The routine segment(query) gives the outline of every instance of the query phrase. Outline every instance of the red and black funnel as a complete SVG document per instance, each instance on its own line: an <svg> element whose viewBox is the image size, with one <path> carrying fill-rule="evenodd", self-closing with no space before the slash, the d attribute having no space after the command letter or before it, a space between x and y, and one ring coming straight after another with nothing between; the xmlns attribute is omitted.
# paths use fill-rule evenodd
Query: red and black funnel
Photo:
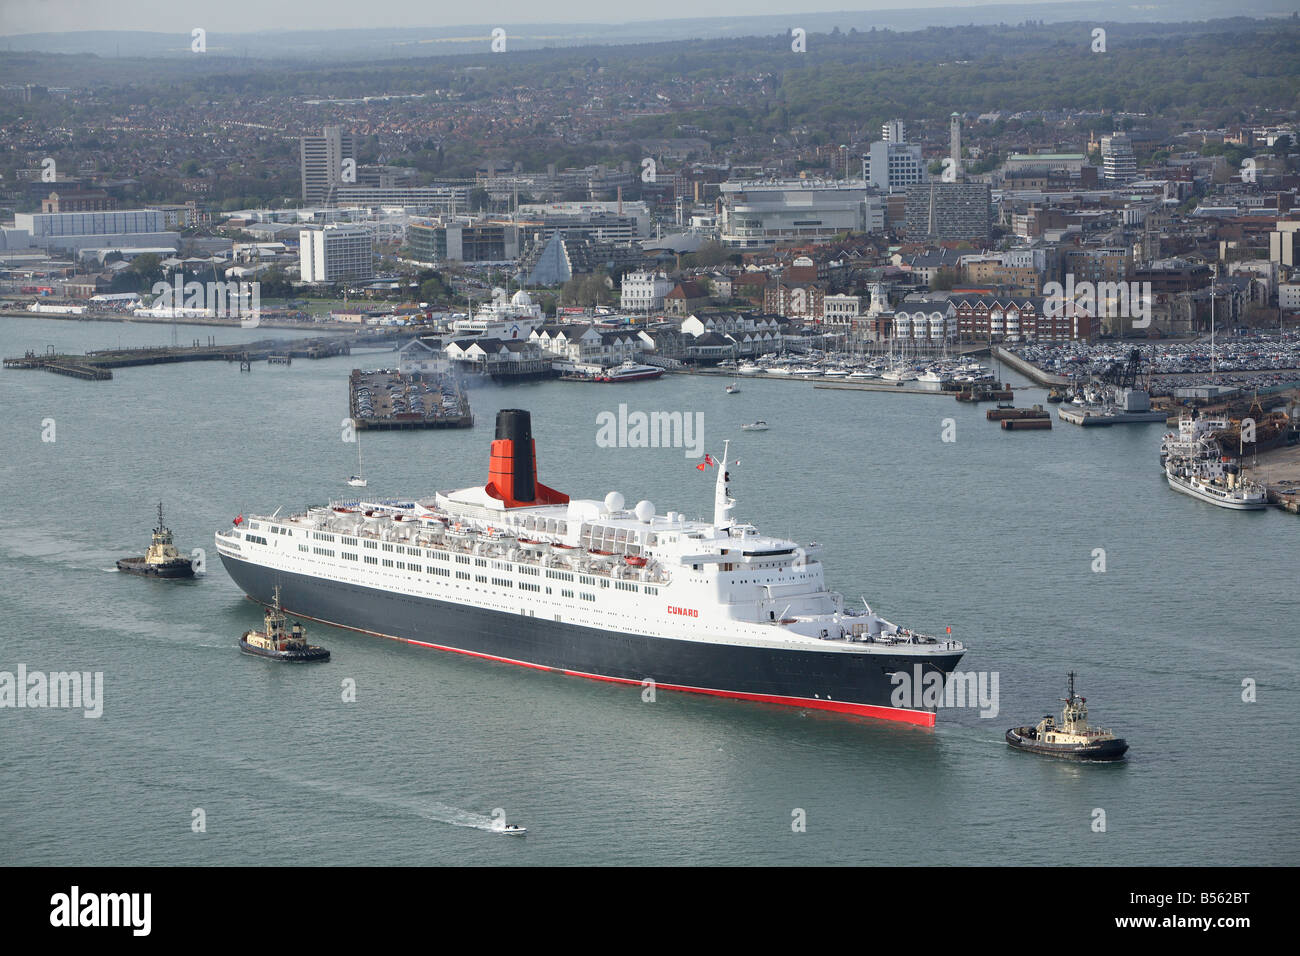
<svg viewBox="0 0 1300 956"><path fill-rule="evenodd" d="M492 444L489 481L485 488L488 495L502 501L507 508L551 504L566 504L570 497L538 483L536 471L535 445L531 431L531 417L529 411L518 409L503 409L498 412L496 424L496 437Z"/></svg>

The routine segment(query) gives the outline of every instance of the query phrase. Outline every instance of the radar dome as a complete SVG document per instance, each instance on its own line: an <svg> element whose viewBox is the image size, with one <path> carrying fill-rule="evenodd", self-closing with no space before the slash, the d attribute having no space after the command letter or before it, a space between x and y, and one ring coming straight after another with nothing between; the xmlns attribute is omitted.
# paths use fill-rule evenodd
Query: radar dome
<svg viewBox="0 0 1300 956"><path fill-rule="evenodd" d="M622 510L625 504L625 500L623 495L616 491L611 491L604 499L605 510L610 513L616 512Z"/></svg>
<svg viewBox="0 0 1300 956"><path fill-rule="evenodd" d="M649 523L655 515L655 506L648 500L640 500L635 507L635 514L638 520L644 523Z"/></svg>
<svg viewBox="0 0 1300 956"><path fill-rule="evenodd" d="M521 289L513 294L511 301L513 305L523 307L531 307L533 304L531 297L525 290Z"/></svg>

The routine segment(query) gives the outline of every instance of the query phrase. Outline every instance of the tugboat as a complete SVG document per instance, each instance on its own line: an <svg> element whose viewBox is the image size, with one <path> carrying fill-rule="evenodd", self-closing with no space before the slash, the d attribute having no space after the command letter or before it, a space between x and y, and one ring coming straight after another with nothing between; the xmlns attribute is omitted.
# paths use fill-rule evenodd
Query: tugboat
<svg viewBox="0 0 1300 956"><path fill-rule="evenodd" d="M1052 715L1047 715L1035 726L1025 726L1009 729L1006 733L1006 742L1014 748L1030 752L1078 760L1112 761L1121 759L1129 748L1126 741L1113 735L1110 731L1088 726L1086 699L1076 694L1074 688L1075 672L1069 672L1069 697L1063 699L1064 705L1061 724L1057 724Z"/></svg>
<svg viewBox="0 0 1300 956"><path fill-rule="evenodd" d="M193 578L195 573L191 560L181 555L174 545L172 533L164 524L161 501L158 506L158 526L153 530L151 544L145 556L120 559L116 563L118 570L123 572L170 579Z"/></svg>
<svg viewBox="0 0 1300 956"><path fill-rule="evenodd" d="M286 618L281 607L279 585L274 588L274 606L265 608L264 627L262 631L252 630L245 632L239 643L241 652L277 660L303 663L330 660L330 652L322 647L307 644L305 631L300 623L296 621L286 629Z"/></svg>

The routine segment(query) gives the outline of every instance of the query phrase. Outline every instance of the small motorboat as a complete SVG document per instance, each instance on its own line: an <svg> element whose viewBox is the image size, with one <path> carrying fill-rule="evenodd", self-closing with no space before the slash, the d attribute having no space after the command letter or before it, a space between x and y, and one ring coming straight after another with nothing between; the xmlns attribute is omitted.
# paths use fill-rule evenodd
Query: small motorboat
<svg viewBox="0 0 1300 956"><path fill-rule="evenodd" d="M765 421L760 420L755 422L741 425L741 429L745 431L763 431L768 430L769 426Z"/></svg>
<svg viewBox="0 0 1300 956"><path fill-rule="evenodd" d="M515 824L507 824L497 832L514 835L523 835L527 833L527 829Z"/></svg>

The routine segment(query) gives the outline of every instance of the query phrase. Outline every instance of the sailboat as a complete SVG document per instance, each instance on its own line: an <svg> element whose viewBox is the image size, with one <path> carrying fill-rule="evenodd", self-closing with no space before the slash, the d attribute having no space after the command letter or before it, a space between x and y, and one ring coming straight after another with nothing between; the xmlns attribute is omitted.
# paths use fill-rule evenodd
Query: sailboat
<svg viewBox="0 0 1300 956"><path fill-rule="evenodd" d="M735 394L740 392L740 388L737 382L734 381L726 387L725 390L726 394Z"/></svg>
<svg viewBox="0 0 1300 956"><path fill-rule="evenodd" d="M367 481L363 476L359 431L354 431L354 437L357 445L358 459L358 466L357 473L349 478L347 482L349 486L358 487L367 487Z"/></svg>

